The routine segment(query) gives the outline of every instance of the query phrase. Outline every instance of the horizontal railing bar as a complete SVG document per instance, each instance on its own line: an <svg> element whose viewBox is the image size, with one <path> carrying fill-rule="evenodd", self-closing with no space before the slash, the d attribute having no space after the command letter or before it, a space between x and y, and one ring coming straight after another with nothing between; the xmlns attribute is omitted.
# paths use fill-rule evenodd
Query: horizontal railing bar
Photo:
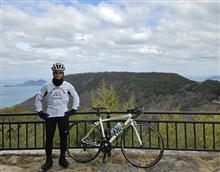
<svg viewBox="0 0 220 172"><path fill-rule="evenodd" d="M136 122L141 122L158 123L181 123L179 124L184 123L182 124L186 123L190 123L203 124L220 124L220 121L178 121L174 120L176 121L170 120L136 120ZM44 121L4 121L0 122L0 124L41 124L46 122ZM73 123L81 121L79 122L87 122L85 121L94 122L98 121L96 120L73 120L75 121L70 120L69 122L73 122ZM116 120L115 119L113 120L107 121L110 122L123 121L125 121L120 119Z"/></svg>
<svg viewBox="0 0 220 172"><path fill-rule="evenodd" d="M196 120L192 121L178 121L174 120L176 121L172 120L134 120L137 122L142 122L157 123L181 123L179 124L184 123L182 124L187 123L194 123L199 124L197 123L202 124L204 124L202 123L207 124L220 124L220 121L194 121ZM124 121L126 120L122 120L120 119L118 120L112 120L112 122L117 122ZM95 122L98 120L79 120L80 121L86 121ZM77 122L78 120L73 120L75 121L69 121L72 122Z"/></svg>
<svg viewBox="0 0 220 172"><path fill-rule="evenodd" d="M195 149L187 148L189 149L179 148L166 148L165 146L164 150L168 150L181 151L200 151L207 152L205 151L210 152L220 152L220 149L214 149L216 150L210 149ZM138 148L134 148L137 149L156 149L154 148L145 148L140 147ZM121 146L111 146L114 148L121 148ZM131 148L131 149L135 147L128 147L126 148ZM77 148L76 146L75 148Z"/></svg>
<svg viewBox="0 0 220 172"><path fill-rule="evenodd" d="M153 115L151 114L158 115L189 115L220 115L220 112L197 112L183 111L179 112L171 111L147 111L143 113L145 114L143 115ZM8 116L6 117L13 116L19 117L26 116L38 116L38 114L36 113L0 113L0 117ZM100 114L126 114L129 112L123 111L101 111ZM74 115L85 115L96 114L96 112L95 111L91 111L89 112L78 112Z"/></svg>
<svg viewBox="0 0 220 172"><path fill-rule="evenodd" d="M34 124L37 123L35 124L46 123L44 121L4 121L0 122L0 124Z"/></svg>
<svg viewBox="0 0 220 172"><path fill-rule="evenodd" d="M220 149L195 149L187 148L189 149L179 148L164 148L164 150L168 150L181 151L195 151L210 152L220 152ZM20 148L22 147L18 148L14 147L15 148L6 148L0 149L0 151L15 150L43 150L46 148L42 147L34 147ZM112 145L112 148L121 148L121 146L116 146ZM70 149L78 149L81 147L70 147ZM53 147L53 149L60 149L60 147ZM144 148L138 148L141 149L146 149ZM150 148L145 148L148 149ZM131 148L133 148L132 146Z"/></svg>

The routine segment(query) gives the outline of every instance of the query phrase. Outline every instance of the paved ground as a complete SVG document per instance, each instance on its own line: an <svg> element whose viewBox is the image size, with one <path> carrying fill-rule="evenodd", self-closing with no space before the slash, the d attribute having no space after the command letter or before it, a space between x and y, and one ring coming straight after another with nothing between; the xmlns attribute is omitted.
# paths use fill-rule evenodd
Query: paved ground
<svg viewBox="0 0 220 172"><path fill-rule="evenodd" d="M61 168L58 163L58 159L59 155L58 152L54 152L54 158L53 156L54 165L50 171L51 172L113 172L167 172L220 172L220 153L192 152L170 151L165 151L162 159L153 167L149 169L143 169L137 168L131 165L126 161L121 153L117 151L113 151L112 156L108 158L105 164L102 163L101 158L101 153L97 159L89 163L85 164L78 163L68 158L71 163L70 168L66 169ZM9 151L0 151L0 172L37 172L40 166L44 161L44 151Z"/></svg>

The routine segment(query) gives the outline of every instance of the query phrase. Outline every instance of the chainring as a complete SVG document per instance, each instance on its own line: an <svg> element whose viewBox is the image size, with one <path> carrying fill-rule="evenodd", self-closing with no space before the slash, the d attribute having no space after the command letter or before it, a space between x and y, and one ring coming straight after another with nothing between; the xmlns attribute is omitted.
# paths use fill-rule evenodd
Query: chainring
<svg viewBox="0 0 220 172"><path fill-rule="evenodd" d="M111 151L112 147L111 143L107 140L103 139L101 142L100 147L100 149L104 154L112 152Z"/></svg>

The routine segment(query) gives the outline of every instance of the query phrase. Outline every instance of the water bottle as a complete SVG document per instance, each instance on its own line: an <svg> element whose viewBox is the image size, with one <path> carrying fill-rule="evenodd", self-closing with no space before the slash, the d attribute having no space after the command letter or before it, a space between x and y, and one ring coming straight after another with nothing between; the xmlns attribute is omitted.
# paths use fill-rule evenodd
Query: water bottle
<svg viewBox="0 0 220 172"><path fill-rule="evenodd" d="M115 126L111 129L111 136L115 135L119 132L122 127L122 126L120 122L117 122Z"/></svg>

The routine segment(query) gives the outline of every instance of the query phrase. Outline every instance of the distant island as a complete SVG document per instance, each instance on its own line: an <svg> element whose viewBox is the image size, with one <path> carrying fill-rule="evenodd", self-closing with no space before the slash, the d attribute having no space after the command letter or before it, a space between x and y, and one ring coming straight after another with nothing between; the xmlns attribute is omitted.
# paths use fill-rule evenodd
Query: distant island
<svg viewBox="0 0 220 172"><path fill-rule="evenodd" d="M8 87L21 86L41 86L42 85L47 81L40 79L35 81L34 80L30 80L25 82L21 84L11 85L4 85L4 87Z"/></svg>
<svg viewBox="0 0 220 172"><path fill-rule="evenodd" d="M220 81L220 76L212 76L207 79L211 80L216 80Z"/></svg>

